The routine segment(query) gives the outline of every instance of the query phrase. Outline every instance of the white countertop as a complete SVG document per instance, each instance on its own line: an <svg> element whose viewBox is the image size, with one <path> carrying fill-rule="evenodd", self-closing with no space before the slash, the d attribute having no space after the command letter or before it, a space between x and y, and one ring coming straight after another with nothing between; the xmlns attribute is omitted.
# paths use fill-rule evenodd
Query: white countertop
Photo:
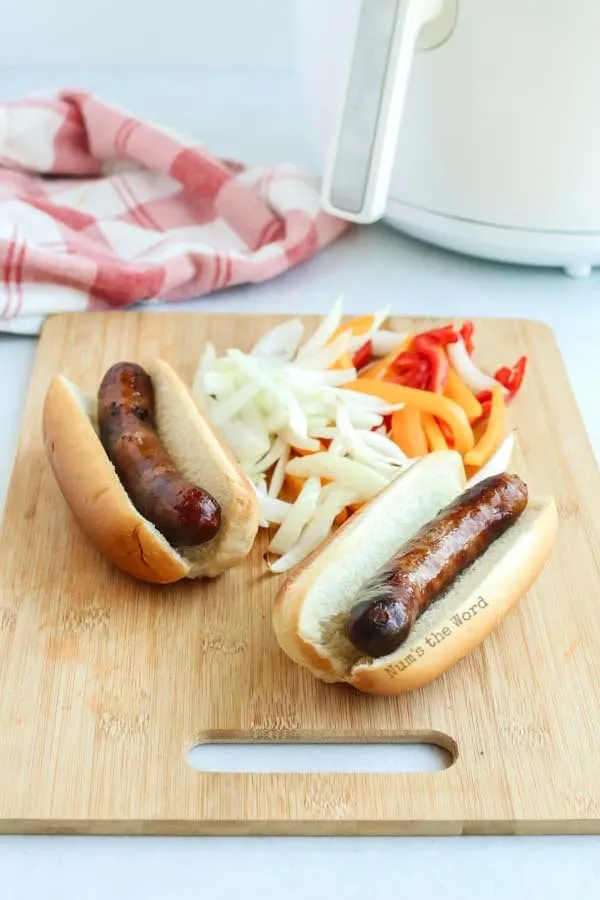
<svg viewBox="0 0 600 900"><path fill-rule="evenodd" d="M183 900L204 894L212 900L241 895L261 898L323 896L338 890L348 900L388 890L405 896L463 898L473 891L480 900L518 896L553 898L597 896L600 889L600 837L421 838L251 838L101 838L0 836L1 896L15 900L33 897L86 900L171 897ZM502 316L544 320L554 329L597 460L600 456L600 425L598 343L600 328L600 271L583 281L573 281L560 272L513 268L468 259L422 245L381 225L347 236L309 262L268 284L241 288L176 307L180 311L323 312L341 292L348 312L368 311L390 301L394 314L431 314L451 317ZM293 86L287 74L233 72L64 70L0 70L0 94L10 99L30 89L78 85L102 93L106 98L200 136L216 152L258 163L285 159L309 164L311 159ZM22 409L36 348L35 338L0 335L0 508L4 502Z"/></svg>

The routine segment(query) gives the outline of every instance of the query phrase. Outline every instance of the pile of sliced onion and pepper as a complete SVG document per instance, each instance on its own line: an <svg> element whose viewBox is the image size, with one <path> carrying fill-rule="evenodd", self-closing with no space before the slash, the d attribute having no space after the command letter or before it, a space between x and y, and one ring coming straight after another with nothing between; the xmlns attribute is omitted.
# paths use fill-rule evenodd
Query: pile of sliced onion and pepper
<svg viewBox="0 0 600 900"><path fill-rule="evenodd" d="M207 344L194 381L194 391L256 491L260 509L260 526L270 530L267 563L272 572L286 572L307 557L342 523L420 457L439 449L454 448L462 457L469 484L507 468L513 451L514 434L506 429L505 411L520 389L526 371L526 357L489 375L474 363L474 326L469 322L404 335L384 328L389 309L343 321L341 298L308 338L301 320L292 318L268 331L248 353L232 347L219 357L211 344Z"/></svg>

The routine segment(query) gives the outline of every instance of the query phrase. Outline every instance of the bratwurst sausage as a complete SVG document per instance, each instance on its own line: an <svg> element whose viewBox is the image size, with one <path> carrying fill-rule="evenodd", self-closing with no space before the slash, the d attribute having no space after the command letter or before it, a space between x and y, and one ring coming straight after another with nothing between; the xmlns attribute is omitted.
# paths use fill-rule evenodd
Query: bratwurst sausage
<svg viewBox="0 0 600 900"><path fill-rule="evenodd" d="M484 479L470 488L437 514L435 519L423 526L413 538L363 586L347 621L346 630L350 642L368 657L381 657L393 652L406 640L415 621L445 589L501 535L520 516L527 504L528 494L526 486L518 476L504 473Z"/></svg>
<svg viewBox="0 0 600 900"><path fill-rule="evenodd" d="M154 411L154 390L151 378L142 367L132 363L122 362L114 365L106 372L98 391L98 417L101 442L134 506L174 546L194 546L208 541L217 534L221 523L221 510L216 500L202 488L185 480L176 469L155 430Z"/></svg>

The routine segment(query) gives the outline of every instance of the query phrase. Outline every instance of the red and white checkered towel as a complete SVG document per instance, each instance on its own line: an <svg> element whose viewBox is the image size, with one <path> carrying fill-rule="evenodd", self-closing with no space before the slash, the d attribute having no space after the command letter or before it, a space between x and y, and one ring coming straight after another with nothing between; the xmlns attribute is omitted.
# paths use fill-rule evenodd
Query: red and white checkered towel
<svg viewBox="0 0 600 900"><path fill-rule="evenodd" d="M206 295L231 285L268 280L312 255L345 231L347 223L321 212L316 183L290 164L251 169L215 157L193 140L136 117L85 92L59 92L0 105L0 330L36 333L47 314L73 310L123 308L140 301L176 301Z"/></svg>

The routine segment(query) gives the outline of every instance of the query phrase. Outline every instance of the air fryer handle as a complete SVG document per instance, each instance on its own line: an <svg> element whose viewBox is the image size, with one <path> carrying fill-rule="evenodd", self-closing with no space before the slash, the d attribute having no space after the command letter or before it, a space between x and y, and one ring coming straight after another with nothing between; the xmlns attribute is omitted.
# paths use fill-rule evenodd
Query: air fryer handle
<svg viewBox="0 0 600 900"><path fill-rule="evenodd" d="M359 223L371 223L382 217L385 210L414 50L421 28L441 13L444 0L362 0L346 93L338 114L338 120L325 169L321 193L322 207L336 216Z"/></svg>

